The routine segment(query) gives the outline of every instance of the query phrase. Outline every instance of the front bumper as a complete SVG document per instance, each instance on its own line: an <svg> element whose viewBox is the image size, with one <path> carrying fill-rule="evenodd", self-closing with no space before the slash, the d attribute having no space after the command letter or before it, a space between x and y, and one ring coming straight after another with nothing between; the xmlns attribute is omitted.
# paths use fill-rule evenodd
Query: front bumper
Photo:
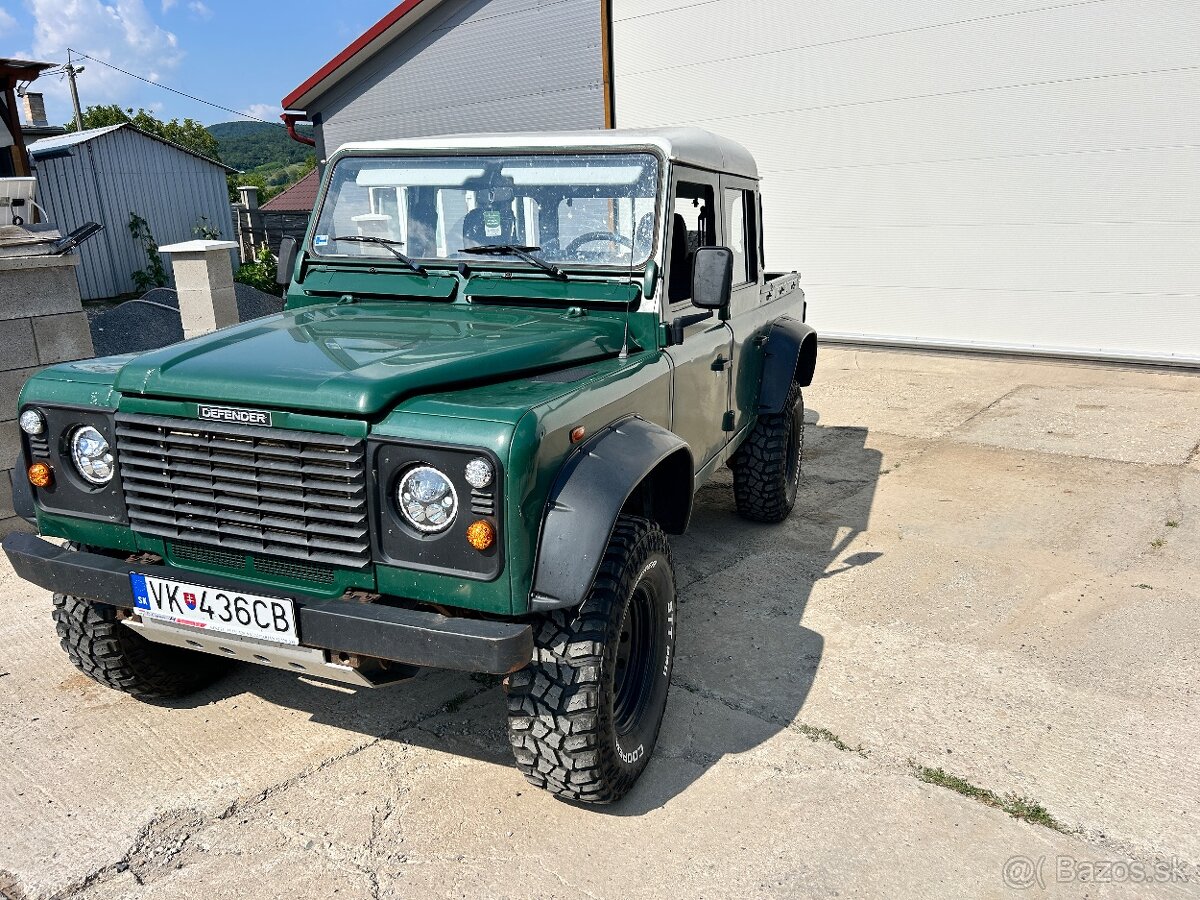
<svg viewBox="0 0 1200 900"><path fill-rule="evenodd" d="M504 675L524 667L533 655L532 627L524 623L448 617L431 612L340 600L307 602L296 600L301 646L382 659L411 665ZM94 553L69 550L30 534L12 534L0 543L18 576L51 592L69 594L129 609L134 606L129 576L132 571L172 579L199 577L211 587L262 594L262 588L223 577L182 572L166 566L133 563Z"/></svg>

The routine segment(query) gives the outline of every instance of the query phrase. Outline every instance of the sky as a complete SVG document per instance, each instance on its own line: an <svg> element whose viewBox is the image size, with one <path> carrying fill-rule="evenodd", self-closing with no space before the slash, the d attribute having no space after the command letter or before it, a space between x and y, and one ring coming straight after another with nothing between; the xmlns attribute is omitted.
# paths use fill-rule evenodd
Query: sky
<svg viewBox="0 0 1200 900"><path fill-rule="evenodd" d="M254 117L278 123L280 100L397 4L398 0L355 0L339 3L292 0L286 4L255 0L0 0L0 56L66 63L68 48L111 63L138 75ZM88 60L77 61L86 68L78 78L81 106L117 103L123 107L145 108L164 119L189 117L210 124L242 118L141 82ZM66 78L40 77L29 89L43 93L50 123L64 124L73 116Z"/></svg>

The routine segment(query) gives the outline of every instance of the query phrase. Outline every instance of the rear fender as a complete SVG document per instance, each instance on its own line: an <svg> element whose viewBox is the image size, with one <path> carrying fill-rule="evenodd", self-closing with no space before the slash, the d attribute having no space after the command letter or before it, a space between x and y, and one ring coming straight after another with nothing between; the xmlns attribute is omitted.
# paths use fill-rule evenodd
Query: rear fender
<svg viewBox="0 0 1200 900"><path fill-rule="evenodd" d="M763 348L763 371L757 410L759 414L781 412L793 382L803 387L812 384L817 358L817 334L811 326L793 319L785 317L778 320L772 325Z"/></svg>

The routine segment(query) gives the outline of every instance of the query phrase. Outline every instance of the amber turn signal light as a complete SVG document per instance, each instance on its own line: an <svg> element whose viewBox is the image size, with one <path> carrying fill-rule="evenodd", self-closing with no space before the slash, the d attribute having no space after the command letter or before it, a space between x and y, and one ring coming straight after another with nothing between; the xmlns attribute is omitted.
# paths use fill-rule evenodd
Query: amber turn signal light
<svg viewBox="0 0 1200 900"><path fill-rule="evenodd" d="M36 462L29 466L27 473L29 481L34 487L43 488L47 487L52 483L53 475L51 467L47 464L43 462Z"/></svg>
<svg viewBox="0 0 1200 900"><path fill-rule="evenodd" d="M485 520L477 520L468 527L466 534L468 543L477 550L482 552L491 547L495 541L495 531L491 523Z"/></svg>

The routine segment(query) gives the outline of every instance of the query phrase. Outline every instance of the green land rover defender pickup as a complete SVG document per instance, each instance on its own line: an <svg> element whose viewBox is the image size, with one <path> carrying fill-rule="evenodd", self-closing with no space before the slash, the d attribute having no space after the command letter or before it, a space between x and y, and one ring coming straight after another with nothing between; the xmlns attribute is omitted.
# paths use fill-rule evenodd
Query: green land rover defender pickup
<svg viewBox="0 0 1200 900"><path fill-rule="evenodd" d="M305 240L281 246L280 279L288 284L285 311L150 352L53 366L31 377L18 400L24 457L14 470L14 505L40 533L7 536L2 546L19 576L53 593L53 619L70 662L100 683L142 698L173 697L203 689L234 659L369 687L402 681L427 666L504 676L510 738L518 767L532 783L566 799L607 803L624 795L648 763L665 708L677 636L678 598L668 535L685 532L696 491L722 464L731 467L736 510L750 521L779 522L795 505L803 448L802 388L813 378L817 349L796 274L765 274L758 169L744 147L697 129L442 137L346 145L330 157Z"/></svg>

